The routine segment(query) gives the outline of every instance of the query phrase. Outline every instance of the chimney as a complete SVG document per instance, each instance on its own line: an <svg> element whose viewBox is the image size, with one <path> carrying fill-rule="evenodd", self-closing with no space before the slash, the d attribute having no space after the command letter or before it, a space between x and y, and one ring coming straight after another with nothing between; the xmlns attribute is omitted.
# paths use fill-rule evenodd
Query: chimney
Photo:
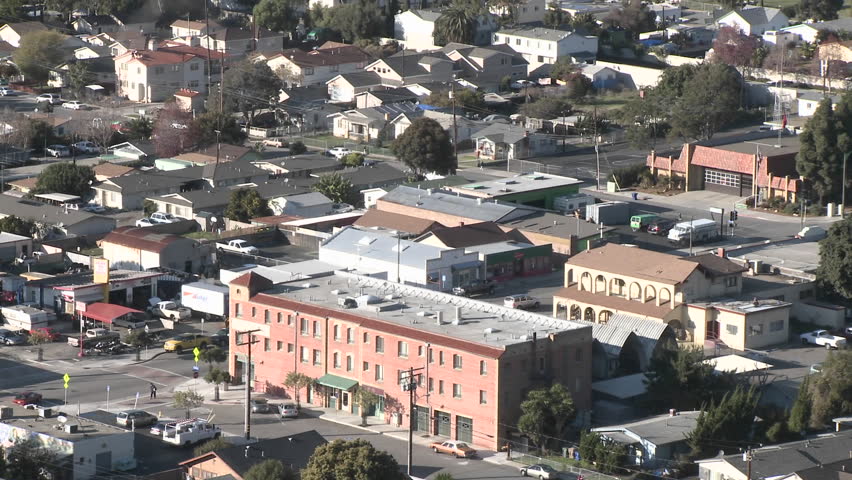
<svg viewBox="0 0 852 480"><path fill-rule="evenodd" d="M158 47L155 39L151 38L152 39L148 39L147 44L148 50L155 51L156 51Z"/></svg>
<svg viewBox="0 0 852 480"><path fill-rule="evenodd" d="M727 258L726 249L722 247L721 247L717 249L717 256L718 256L722 258Z"/></svg>
<svg viewBox="0 0 852 480"><path fill-rule="evenodd" d="M443 323L443 313L442 311L438 311L437 313L436 311L436 324L438 325L442 325Z"/></svg>
<svg viewBox="0 0 852 480"><path fill-rule="evenodd" d="M458 326L461 322L462 318L462 311L460 306L455 306L454 309L454 317L453 324Z"/></svg>

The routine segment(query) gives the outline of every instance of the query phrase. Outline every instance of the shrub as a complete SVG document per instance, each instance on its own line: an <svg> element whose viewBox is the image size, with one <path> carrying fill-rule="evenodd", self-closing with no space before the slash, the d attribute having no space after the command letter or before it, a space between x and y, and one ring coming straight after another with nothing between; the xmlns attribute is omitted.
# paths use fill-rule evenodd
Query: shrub
<svg viewBox="0 0 852 480"><path fill-rule="evenodd" d="M291 155L296 155L304 153L307 151L307 147L305 145L302 141L296 141L291 143L289 147Z"/></svg>
<svg viewBox="0 0 852 480"><path fill-rule="evenodd" d="M638 185L641 180L643 174L650 175L650 170L644 165L639 164L620 168L613 170L611 177L615 179L621 189L622 188L634 187Z"/></svg>

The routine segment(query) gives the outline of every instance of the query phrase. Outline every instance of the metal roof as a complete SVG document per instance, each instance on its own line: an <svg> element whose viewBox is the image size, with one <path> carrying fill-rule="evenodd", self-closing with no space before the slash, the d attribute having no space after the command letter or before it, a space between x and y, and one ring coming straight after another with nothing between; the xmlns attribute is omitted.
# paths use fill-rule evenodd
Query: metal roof
<svg viewBox="0 0 852 480"><path fill-rule="evenodd" d="M518 211L526 211L514 206L457 195L444 191L437 191L430 189L423 190L404 186L400 186L381 197L380 201L384 201L423 209L425 211L432 211L485 221L498 221Z"/></svg>

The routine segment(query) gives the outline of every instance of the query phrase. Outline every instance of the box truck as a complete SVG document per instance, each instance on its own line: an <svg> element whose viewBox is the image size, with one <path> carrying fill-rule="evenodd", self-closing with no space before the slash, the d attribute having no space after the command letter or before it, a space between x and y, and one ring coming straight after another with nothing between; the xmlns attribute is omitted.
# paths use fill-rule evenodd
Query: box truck
<svg viewBox="0 0 852 480"><path fill-rule="evenodd" d="M181 298L181 305L190 309L206 320L213 319L224 321L227 318L229 310L229 290L227 286L202 282L196 282L182 285Z"/></svg>
<svg viewBox="0 0 852 480"><path fill-rule="evenodd" d="M690 240L694 244L714 240L719 237L719 225L711 219L697 219L696 220L677 223L669 232L668 239L671 243L679 245L689 244Z"/></svg>

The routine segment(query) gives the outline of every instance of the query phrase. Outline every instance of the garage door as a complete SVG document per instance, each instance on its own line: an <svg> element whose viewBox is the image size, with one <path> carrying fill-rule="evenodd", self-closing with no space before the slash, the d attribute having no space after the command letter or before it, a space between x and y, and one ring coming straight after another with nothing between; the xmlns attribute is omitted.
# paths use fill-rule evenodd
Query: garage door
<svg viewBox="0 0 852 480"><path fill-rule="evenodd" d="M456 416L456 439L460 441L471 443L473 442L473 420L470 418L460 416Z"/></svg>
<svg viewBox="0 0 852 480"><path fill-rule="evenodd" d="M436 431L439 436L450 437L451 435L451 427L450 414L445 412L435 411L437 426Z"/></svg>
<svg viewBox="0 0 852 480"><path fill-rule="evenodd" d="M416 416L416 420L415 429L420 432L429 433L429 407L415 406Z"/></svg>
<svg viewBox="0 0 852 480"><path fill-rule="evenodd" d="M747 183L751 186L751 177L746 175L741 175L737 173L711 169L705 169L704 180L704 188L705 190L741 196L742 194L742 180L747 176Z"/></svg>

